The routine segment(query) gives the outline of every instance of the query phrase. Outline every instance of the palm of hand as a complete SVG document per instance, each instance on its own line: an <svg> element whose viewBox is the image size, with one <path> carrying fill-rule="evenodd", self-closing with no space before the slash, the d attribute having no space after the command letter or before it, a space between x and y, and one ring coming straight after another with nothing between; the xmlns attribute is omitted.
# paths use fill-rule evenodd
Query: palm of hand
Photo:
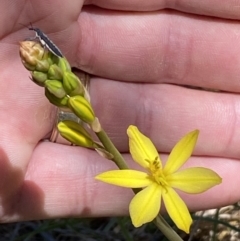
<svg viewBox="0 0 240 241"><path fill-rule="evenodd" d="M18 24L32 22L47 33L55 33L49 35L65 54L74 67L78 67L95 75L91 81L91 92L92 102L98 116L119 149L123 152L129 151L125 131L129 124L136 124L154 141L160 152L169 152L174 144L182 135L195 128L200 128L200 140L196 150L197 157L193 157L189 164L211 167L223 177L223 184L200 196L201 201L195 206L197 196L187 197L191 208L200 209L233 202L239 199L234 187L239 175L232 175L240 169L239 163L231 158L239 159L238 111L239 99L238 94L206 92L170 85L169 83L213 88L233 92L239 92L237 55L235 45L240 28L236 24L226 20L213 20L206 17L164 11L156 12L132 13L117 12L85 6L82 11L80 1L72 1L70 6L63 1L57 6L40 2L32 6L19 3L15 9L6 7L8 1L4 1L1 9L12 9L12 16L7 11L0 15L1 30L0 35L0 76L1 104L0 175L2 206L0 216L3 222L8 221L62 216L97 215L118 215L127 212L127 205L132 195L131 191L96 182L93 177L100 172L110 168L115 168L113 164L103 159L90 150L39 141L49 136L54 120L54 109L45 98L43 90L29 80L29 73L23 68L18 55L18 42L32 34ZM216 194L226 186L229 187L221 197ZM115 202L110 201L113 195Z"/></svg>

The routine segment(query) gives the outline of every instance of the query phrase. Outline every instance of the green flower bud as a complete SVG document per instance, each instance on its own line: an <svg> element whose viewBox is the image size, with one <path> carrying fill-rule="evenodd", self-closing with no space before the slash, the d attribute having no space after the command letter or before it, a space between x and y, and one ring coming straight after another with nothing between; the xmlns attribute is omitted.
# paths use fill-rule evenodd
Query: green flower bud
<svg viewBox="0 0 240 241"><path fill-rule="evenodd" d="M83 95L84 93L84 88L81 82L77 76L73 73L69 71L65 71L63 74L63 86L67 94L71 96L78 95Z"/></svg>
<svg viewBox="0 0 240 241"><path fill-rule="evenodd" d="M83 121L87 123L91 123L94 121L95 117L95 115L90 103L83 97L79 95L78 96L74 96L69 98L68 101L68 106L75 114L77 116Z"/></svg>
<svg viewBox="0 0 240 241"><path fill-rule="evenodd" d="M67 58L59 58L58 65L60 69L64 72L65 71L71 71L71 67L66 59Z"/></svg>
<svg viewBox="0 0 240 241"><path fill-rule="evenodd" d="M69 97L65 96L62 98L58 98L54 95L46 88L45 89L45 96L48 98L49 102L56 106L61 107L67 107L68 99L68 98Z"/></svg>
<svg viewBox="0 0 240 241"><path fill-rule="evenodd" d="M34 83L38 84L38 85L43 87L45 86L44 83L47 79L47 74L42 72L34 71L32 73L32 79Z"/></svg>
<svg viewBox="0 0 240 241"><path fill-rule="evenodd" d="M64 120L66 121L59 122L57 126L58 128L58 130L62 137L63 137L73 144L89 148L93 148L95 146L94 142L91 137L89 133L79 124L73 121L69 120Z"/></svg>
<svg viewBox="0 0 240 241"><path fill-rule="evenodd" d="M22 63L26 69L30 71L34 71L35 69L35 65L32 65L28 63L23 60L22 59Z"/></svg>
<svg viewBox="0 0 240 241"><path fill-rule="evenodd" d="M48 72L48 79L53 80L62 80L62 72L60 68L59 69L58 65L54 64L52 64L49 69Z"/></svg>
<svg viewBox="0 0 240 241"><path fill-rule="evenodd" d="M61 82L57 80L46 80L45 83L45 89L46 87L49 91L50 92L58 98L62 98L67 95L66 94L66 93Z"/></svg>
<svg viewBox="0 0 240 241"><path fill-rule="evenodd" d="M44 60L43 58L41 61L37 61L37 63L35 67L35 70L42 72L47 72L50 66L50 65L47 59Z"/></svg>

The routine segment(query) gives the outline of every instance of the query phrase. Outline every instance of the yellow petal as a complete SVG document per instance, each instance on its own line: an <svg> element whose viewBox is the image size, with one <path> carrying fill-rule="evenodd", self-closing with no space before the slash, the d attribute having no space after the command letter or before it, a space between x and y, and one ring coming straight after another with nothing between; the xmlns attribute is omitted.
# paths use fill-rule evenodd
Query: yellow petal
<svg viewBox="0 0 240 241"><path fill-rule="evenodd" d="M162 194L163 200L167 211L169 215L178 228L186 232L187 233L189 233L190 226L192 223L192 219L189 212L187 207L183 200L180 197L172 188L168 188L167 191L163 191Z"/></svg>
<svg viewBox="0 0 240 241"><path fill-rule="evenodd" d="M162 190L161 192L161 187L155 183L153 183L153 184L147 187L135 195L135 196L132 200L129 207L130 215L132 222L135 227L139 227L144 224L152 221L158 214L160 209L161 201L161 196Z"/></svg>
<svg viewBox="0 0 240 241"><path fill-rule="evenodd" d="M151 184L152 182L150 178L149 179L149 175L143 172L138 171L134 170L111 170L113 171L108 171L100 174L95 177L98 180L100 180L104 182L119 186L133 188L138 188L145 187Z"/></svg>
<svg viewBox="0 0 240 241"><path fill-rule="evenodd" d="M149 163L155 161L159 161L160 163L160 169L161 167L161 162L159 158L159 155L155 147L149 138L148 138L140 132L136 126L132 125L128 127L127 132L127 133L129 137L129 142L130 152L132 156L133 159L140 165L145 168L149 168Z"/></svg>
<svg viewBox="0 0 240 241"><path fill-rule="evenodd" d="M210 169L201 167L196 167L194 168L190 168L180 171L177 172L168 176L167 179L168 182L172 187L177 188L185 192L194 194L203 192L216 185L220 184L222 180L220 176L216 173Z"/></svg>
<svg viewBox="0 0 240 241"><path fill-rule="evenodd" d="M167 175L176 171L186 162L191 155L195 146L198 136L199 132L200 131L196 130L194 131L193 131L184 136L175 146L171 152L168 158L168 160L166 164L163 169L164 170L164 174Z"/></svg>

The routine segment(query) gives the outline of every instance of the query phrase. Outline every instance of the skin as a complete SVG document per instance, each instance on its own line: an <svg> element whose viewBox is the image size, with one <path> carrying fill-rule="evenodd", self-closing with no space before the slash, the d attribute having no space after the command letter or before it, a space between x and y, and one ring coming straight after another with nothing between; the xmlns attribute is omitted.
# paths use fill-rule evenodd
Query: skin
<svg viewBox="0 0 240 241"><path fill-rule="evenodd" d="M125 129L131 124L136 125L146 135L150 137L165 160L176 142L186 133L195 129L200 129L199 139L193 155L185 166L201 166L211 168L223 178L223 183L202 194L190 195L180 193L191 210L198 210L222 206L233 203L240 199L238 183L240 183L240 117L240 78L240 44L238 47L240 32L240 9L235 0L223 1L206 0L200 1L186 0L182 1L140 0L131 1L123 0L100 0L90 1L72 0L70 5L67 1L17 1L1 0L0 7L0 104L1 108L0 123L0 218L1 222L62 217L110 216L127 215L129 202L133 196L131 190L110 185L94 180L94 176L104 171L117 168L113 163L100 157L96 152L82 148L41 141L50 136L55 116L55 109L44 96L44 90L29 80L29 72L22 66L19 56L19 42L35 34L18 23L27 25L31 23L47 34L69 60L72 66L92 74L90 85L90 95L93 106L104 128L119 150L123 152L130 165L136 167L128 153L128 140ZM225 92L217 92L181 87L187 85L220 90Z"/></svg>

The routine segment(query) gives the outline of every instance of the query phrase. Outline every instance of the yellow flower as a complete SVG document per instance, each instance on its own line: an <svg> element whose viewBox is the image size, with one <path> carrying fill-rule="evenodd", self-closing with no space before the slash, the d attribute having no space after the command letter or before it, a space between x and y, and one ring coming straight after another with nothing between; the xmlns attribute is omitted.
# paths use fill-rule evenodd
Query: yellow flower
<svg viewBox="0 0 240 241"><path fill-rule="evenodd" d="M150 139L145 136L134 126L130 126L127 131L129 138L130 153L135 161L147 170L147 173L135 170L115 170L106 172L96 176L96 179L112 184L124 187L135 188L144 188L136 194L130 203L129 209L131 218L134 226L138 227L145 223L150 222L157 216L160 210L161 202L161 198L163 199L167 212L178 228L183 230L188 233L192 220L186 204L184 202L173 188L176 188L187 193L195 194L203 192L216 185L221 183L221 178L213 171L207 168L199 167L190 168L183 170L178 170L188 159L191 155L195 146L199 132L198 130L190 132L179 141L172 150L164 167L162 165L158 152Z"/></svg>

